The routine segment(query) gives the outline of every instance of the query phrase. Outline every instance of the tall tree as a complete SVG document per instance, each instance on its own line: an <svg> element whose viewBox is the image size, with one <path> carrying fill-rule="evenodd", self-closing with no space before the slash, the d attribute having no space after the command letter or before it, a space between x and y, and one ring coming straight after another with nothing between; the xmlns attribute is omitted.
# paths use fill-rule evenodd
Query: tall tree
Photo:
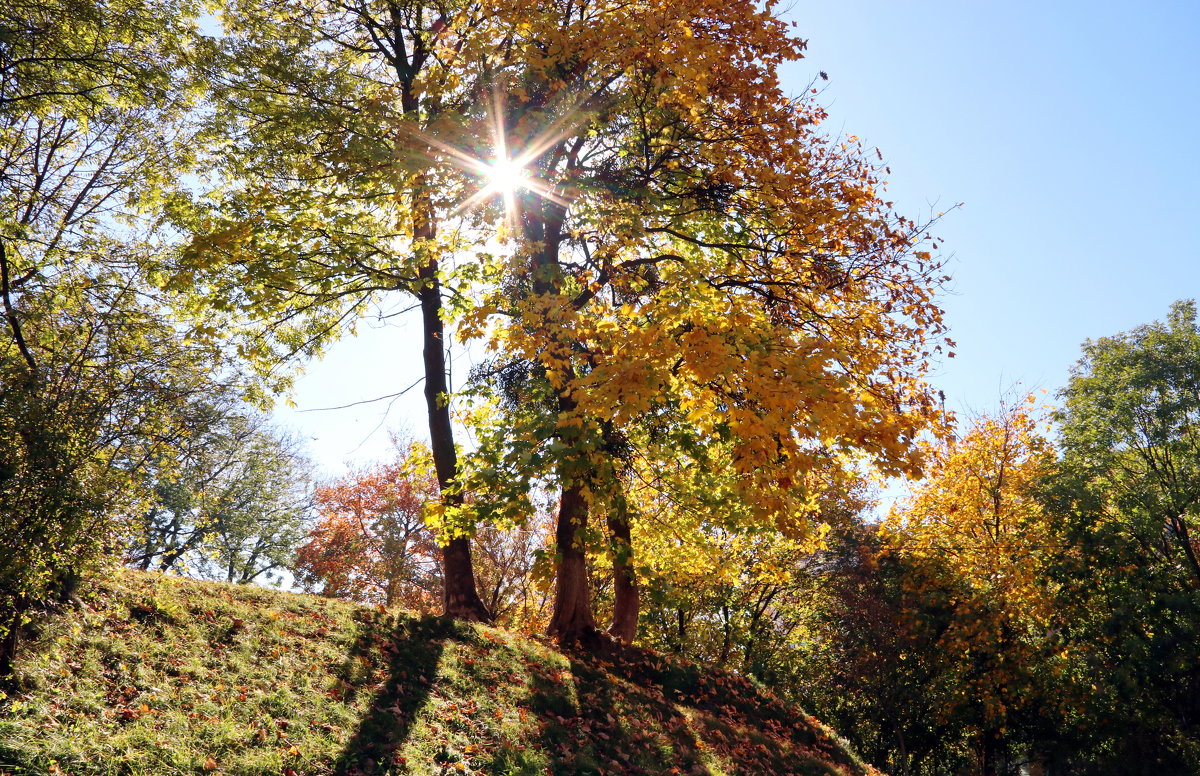
<svg viewBox="0 0 1200 776"><path fill-rule="evenodd" d="M1043 419L1039 420L1031 395L1023 405L1004 407L999 414L977 418L961 436L931 449L926 476L909 498L897 504L887 522L885 545L909 567L904 582L912 588L912 599L947 603L941 631L932 647L942 667L936 681L947 682L950 701L943 716L971 733L984 776L1007 773L1032 715L1049 712L1060 702L1039 679L1054 655L1052 590L1043 582L1047 557L1056 536L1038 496L1042 480L1050 473L1055 456Z"/></svg>
<svg viewBox="0 0 1200 776"><path fill-rule="evenodd" d="M1200 767L1200 664L1195 646L1200 638L1200 573L1197 566L1197 522L1200 518L1200 328L1193 300L1173 303L1166 319L1086 343L1062 394L1063 405L1056 417L1060 426L1063 457L1051 491L1051 503L1062 524L1062 546L1053 569L1061 610L1068 615L1070 642L1082 660L1079 682L1086 689L1088 733L1079 737L1066 765L1082 772L1135 773L1188 772Z"/></svg>
<svg viewBox="0 0 1200 776"><path fill-rule="evenodd" d="M918 378L941 333L940 312L930 299L941 273L929 252L920 249L922 229L895 214L878 195L882 183L853 142L837 143L817 133L823 110L781 92L776 67L799 57L803 46L767 8L749 2L528 4L498 3L501 18L521 18L509 38L518 66L496 75L504 105L507 150L529 173L513 200L517 256L513 276L473 321L482 333L489 308L505 313L491 330L498 350L541 384L540 412L519 413L506 421L514 430L503 438L508 464L489 471L525 469L525 480L550 468L559 496L556 601L550 632L568 642L594 633L583 547L590 512L618 502L619 483L603 472L618 473L605 439L637 437L631 429L665 415L676 416L692 435L730 440L735 488L752 519L801 533L814 506L805 478L844 455L867 455L888 472L912 471L919 459L909 444L928 419L933 400ZM618 615L635 600L617 601Z"/></svg>
<svg viewBox="0 0 1200 776"><path fill-rule="evenodd" d="M315 345L374 292L400 287L423 297L430 356L445 344L432 308L434 283L456 243L438 220L479 200L459 166L491 177L482 194L503 190L517 250L511 275L465 325L468 333L487 329L490 311L504 312L495 341L510 362L527 362L544 387L550 414L524 420L503 444L513 450L540 446L551 452L518 466L522 483L549 475L559 493L555 635L570 641L593 631L582 543L589 511L618 502L620 462L606 452L642 418L673 411L705 434L731 435L742 494L758 519L802 530L805 474L845 453L864 453L892 472L916 466L910 444L933 403L918 377L941 332L940 312L930 299L941 270L920 244L923 231L881 201L877 173L853 143L836 144L815 131L823 111L781 93L775 69L803 48L770 12L749 2L528 4L499 0L461 7L236 7L226 14L238 36L230 51L249 66L223 93L239 147L228 168L231 179L249 181L226 204L196 244L194 268L217 264L204 291L239 309L283 310L293 326L274 330L285 351ZM427 361L430 414L450 438L439 371ZM433 442L442 484L455 481L454 448ZM445 525L471 513L446 487ZM626 585L618 612L636 611L635 586ZM457 246L482 245L485 235L467 231ZM501 138L493 141L488 114L502 120ZM179 281L190 286L198 274L183 271ZM618 507L613 531L623 533ZM478 277L479 263L461 267Z"/></svg>
<svg viewBox="0 0 1200 776"><path fill-rule="evenodd" d="M461 219L446 226L478 181L444 159L444 148L461 146L483 156L492 138L483 121L491 67L505 55L504 35L485 8L476 3L358 1L349 3L232 3L222 13L226 33L208 77L214 88L214 135L225 150L213 160L220 172L217 202L176 210L180 219L197 237L173 287L194 292L194 299L231 313L230 323L247 314L258 323L244 330L243 349L270 371L297 354L310 354L352 329L355 319L376 304L391 305L395 293L415 298L422 320L424 387L434 465L444 505L453 513L462 500L450 412L446 321L468 298L463 285L479 274L479 265L456 266L446 261L464 246ZM442 525L445 613L471 620L490 617L476 591L469 544L470 525Z"/></svg>
<svg viewBox="0 0 1200 776"><path fill-rule="evenodd" d="M183 1L147 5L135 0L101 4L53 0L48 3L9 2L0 12L0 298L3 309L3 335L0 339L0 500L6 549L0 567L0 674L5 671L29 608L60 591L70 578L94 561L109 540L113 510L135 491L143 467L188 424L183 400L210 388L224 361L218 351L183 341L158 300L149 295L144 269L159 251L140 215L188 161L183 139L193 98L189 81L177 73L191 46L196 6Z"/></svg>

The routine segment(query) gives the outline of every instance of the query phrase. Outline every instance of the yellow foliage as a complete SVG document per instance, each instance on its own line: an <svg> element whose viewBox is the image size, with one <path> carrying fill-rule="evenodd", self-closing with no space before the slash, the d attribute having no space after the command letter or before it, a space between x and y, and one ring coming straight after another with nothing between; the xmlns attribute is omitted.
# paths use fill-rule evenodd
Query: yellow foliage
<svg viewBox="0 0 1200 776"><path fill-rule="evenodd" d="M1033 696L1024 687L1053 615L1051 596L1041 580L1042 560L1053 537L1049 520L1034 494L1039 480L1047 474L1055 456L1053 446L1042 433L1047 429L1030 395L1022 406L1006 407L997 415L978 418L962 437L927 446L928 472L909 498L898 503L881 527L886 547L906 559L913 570L906 582L917 594L935 592L935 599L947 601L951 618L940 638L942 653L955 657L947 672L958 672L961 686L971 689L962 702L979 704L988 725L1002 726L1007 714L1019 704L1033 702Z"/></svg>

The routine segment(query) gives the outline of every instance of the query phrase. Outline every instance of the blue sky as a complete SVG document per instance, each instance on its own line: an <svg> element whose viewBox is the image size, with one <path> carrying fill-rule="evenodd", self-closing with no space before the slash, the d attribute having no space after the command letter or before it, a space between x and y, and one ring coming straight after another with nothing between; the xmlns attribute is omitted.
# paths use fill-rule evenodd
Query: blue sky
<svg viewBox="0 0 1200 776"><path fill-rule="evenodd" d="M1018 380L1023 388L1060 388L1085 339L1113 334L1164 316L1172 300L1200 296L1200 3L1121 4L1061 2L862 2L831 0L782 6L808 44L807 57L785 70L785 85L798 93L823 70L829 75L820 97L829 112L828 132L856 135L881 151L892 172L888 193L902 212L917 217L964 202L938 225L954 280L941 300L959 356L941 365L931 379L946 392L949 409L986 412ZM414 319L412 325L360 326L360 337L337 346L300 381L293 398L299 409L328 407L397 392L420 377L419 333ZM277 411L280 421L308 437L315 461L329 474L339 473L346 462L380 459L388 453L388 429L404 429L423 437L424 409L419 386L400 399L331 412ZM471 357L462 355L455 375L464 377Z"/></svg>
<svg viewBox="0 0 1200 776"><path fill-rule="evenodd" d="M946 239L952 293L942 300L960 354L933 378L945 388L951 408L987 410L1013 382L1054 390L1062 385L1084 339L1112 334L1164 316L1172 300L1200 295L1200 254L1194 234L1200 226L1200 45L1200 4L1031 2L799 2L790 14L809 43L807 58L788 72L794 82L823 69L831 77L822 96L835 127L880 147L892 170L890 193L908 214L965 201L934 230Z"/></svg>

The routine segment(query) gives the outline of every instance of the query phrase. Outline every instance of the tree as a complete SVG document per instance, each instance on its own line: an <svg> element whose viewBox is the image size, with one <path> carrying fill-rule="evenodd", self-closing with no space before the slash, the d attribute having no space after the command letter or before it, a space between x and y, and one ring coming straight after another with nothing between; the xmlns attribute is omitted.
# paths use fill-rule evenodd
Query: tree
<svg viewBox="0 0 1200 776"><path fill-rule="evenodd" d="M250 582L291 566L296 547L302 538L312 504L311 472L297 440L270 427L266 418L246 408L232 396L222 403L207 395L191 416L196 420L180 448L164 451L162 473L153 484L154 498L128 529L130 539L125 561L140 568L185 573L239 583Z"/></svg>
<svg viewBox="0 0 1200 776"><path fill-rule="evenodd" d="M955 685L944 680L946 661L938 643L952 613L943 585L920 585L921 569L887 546L878 523L854 522L834 529L805 589L798 594L806 603L792 660L792 674L782 688L808 711L844 733L863 758L892 774L967 773L973 764L971 735L950 712L958 702Z"/></svg>
<svg viewBox="0 0 1200 776"><path fill-rule="evenodd" d="M442 224L465 200L464 188L477 180L437 156L449 144L479 149L487 144L479 132L491 69L505 54L503 25L480 3L459 4L362 0L350 3L233 3L224 9L225 35L207 77L215 90L214 142L225 151L212 159L220 173L216 204L176 202L175 219L196 237L171 286L192 294L208 316L225 311L245 335L241 347L266 371L277 374L280 361L312 352L353 328L354 320L377 303L387 307L396 292L416 300L422 319L425 393L431 446L441 497L450 511L461 505L462 493L450 414L451 391L447 379L447 320L468 298L463 287L478 274L477 266L456 267L446 260L469 245ZM491 617L476 591L469 541L472 525L443 524L444 612L470 620ZM257 322L246 328L242 316Z"/></svg>
<svg viewBox="0 0 1200 776"><path fill-rule="evenodd" d="M1183 586L1200 591L1200 561L1197 557L1196 525L1200 517L1200 344L1195 301L1174 303L1166 321L1139 327L1130 332L1083 343L1084 355L1072 371L1070 382L1061 394L1066 405L1057 417L1062 427L1064 453L1071 463L1084 468L1089 479L1106 490L1114 506L1145 540L1145 550L1163 564L1177 569Z"/></svg>
<svg viewBox="0 0 1200 776"><path fill-rule="evenodd" d="M482 472L518 472L518 483L547 477L558 491L556 606L550 632L565 642L586 638L596 630L589 599L585 549L589 512L607 510L620 517L620 472L629 466L613 456L613 441L638 449L638 426L671 417L680 435L729 441L736 497L750 519L801 534L814 499L803 485L811 474L845 456L865 455L887 472L914 471L919 460L910 443L927 423L934 400L918 378L943 329L930 295L940 278L937 262L920 247L923 229L896 215L878 195L882 183L853 142L837 143L819 135L820 107L784 96L777 82L777 64L799 58L802 46L770 12L752 3L674 3L646 7L614 3L558 6L500 3L501 18L522 18L510 37L517 67L496 74L504 105L505 147L530 170L523 191L513 198L516 258L511 279L468 318L467 331L488 332L501 356L494 372L513 368L530 376L531 406L498 422L513 432L494 436L504 449L481 457ZM615 604L618 615L637 603L628 598Z"/></svg>
<svg viewBox="0 0 1200 776"><path fill-rule="evenodd" d="M0 340L0 531L6 547L0 562L0 611L4 641L0 661L10 660L21 628L32 608L69 593L73 579L93 566L117 542L117 516L138 511L145 505L144 474L183 440L196 419L189 411L198 396L214 391L220 354L181 339L174 325L153 306L146 305L127 278L97 273L85 280L63 271L53 284L43 284L36 296L26 293L12 309L20 318L21 344L12 333ZM102 254L108 260L122 247L108 244Z"/></svg>
<svg viewBox="0 0 1200 776"><path fill-rule="evenodd" d="M1200 576L1196 562L1196 530L1200 512L1200 450L1196 436L1200 419L1200 338L1194 301L1173 303L1166 319L1083 344L1083 354L1060 395L1064 403L1058 414L1063 458L1049 491L1050 504L1061 519L1063 541L1051 571L1059 588L1058 605L1070 622L1069 639L1081 658L1080 683L1088 689L1085 717L1091 724L1073 737L1075 748L1067 750L1068 766L1083 772L1137 773L1186 772L1200 767L1200 733L1194 721L1199 718L1200 676L1195 645L1200 637Z"/></svg>
<svg viewBox="0 0 1200 776"><path fill-rule="evenodd" d="M937 601L943 609L940 630L933 645L941 668L936 677L947 701L940 718L971 734L982 773L990 776L1008 771L1015 744L1034 726L1030 719L1066 701L1044 683L1047 666L1062 660L1050 635L1056 623L1051 589L1043 581L1047 558L1056 538L1039 497L1039 487L1052 470L1055 449L1044 435L1031 395L1023 406L1004 406L997 415L977 418L962 436L931 448L925 478L909 498L897 504L886 522L885 545L909 567L903 580L915 602Z"/></svg>
<svg viewBox="0 0 1200 776"><path fill-rule="evenodd" d="M775 528L754 522L734 495L736 480L728 457L720 455L722 445L692 451L698 457L680 469L637 467L626 488L633 521L633 548L638 559L636 570L647 597L641 640L703 662L727 665L765 682L784 684L791 667L786 665L805 613L826 532L851 520L866 507L864 483L859 473L839 472L826 482L809 481L805 488L818 496L817 506L807 517L816 525L804 538L782 536Z"/></svg>
<svg viewBox="0 0 1200 776"><path fill-rule="evenodd" d="M422 473L421 459L428 457L428 451L397 438L395 460L356 471L317 489L316 500L319 518L297 555L295 568L301 581L326 595L388 606L398 605L420 611L432 611L440 598L443 570L436 532L428 526L424 516L431 503L438 502L437 479ZM485 603L498 620L523 625L538 619L542 605L536 593L533 567L545 537L536 530L508 532L485 526L476 534L477 566ZM518 609L523 622L513 622Z"/></svg>
<svg viewBox="0 0 1200 776"><path fill-rule="evenodd" d="M643 643L701 662L731 668L773 686L784 687L793 640L804 620L803 611L819 559L810 543L787 540L772 534L749 536L715 532L712 536L689 535L667 545L637 544L645 564L640 569L647 598L642 624Z"/></svg>
<svg viewBox="0 0 1200 776"><path fill-rule="evenodd" d="M419 611L430 611L440 596L442 569L435 535L425 524L423 514L426 501L436 496L436 481L413 474L404 450L395 461L353 472L317 490L316 501L319 519L298 552L296 566L300 579L310 586L319 586L323 594L391 606L399 605Z"/></svg>
<svg viewBox="0 0 1200 776"><path fill-rule="evenodd" d="M479 526L474 537L480 590L486 604L500 625L539 635L545 631L551 606L546 552L554 526L547 516L540 515L528 521L520 528L508 530L488 525Z"/></svg>
<svg viewBox="0 0 1200 776"><path fill-rule="evenodd" d="M212 387L225 361L218 351L183 341L160 301L149 294L145 267L159 250L139 215L187 160L180 141L191 104L190 84L175 73L190 44L195 8L188 3L64 2L7 4L0 14L0 293L4 316L0 352L0 527L7 549L0 563L0 674L6 673L22 627L36 606L68 593L72 578L92 564L110 541L113 511L136 498L140 470L187 427L186 399Z"/></svg>

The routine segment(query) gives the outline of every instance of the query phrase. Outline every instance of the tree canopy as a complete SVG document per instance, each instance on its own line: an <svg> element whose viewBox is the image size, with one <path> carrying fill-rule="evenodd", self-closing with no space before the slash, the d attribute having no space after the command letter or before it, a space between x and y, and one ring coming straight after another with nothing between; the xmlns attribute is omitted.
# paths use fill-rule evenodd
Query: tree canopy
<svg viewBox="0 0 1200 776"><path fill-rule="evenodd" d="M246 583L279 573L325 595L543 631L571 648L640 643L734 669L839 719L864 750L899 774L1012 773L1025 766L1080 773L1188 772L1200 769L1200 539L1200 328L1195 301L1176 302L1164 320L1085 343L1049 427L1031 401L959 424L929 381L937 360L953 356L938 296L947 278L932 223L902 214L887 198L883 155L830 131L817 89L787 93L779 74L806 51L773 2L746 0L344 0L234 0L199 28L204 5L184 0L15 0L0 10L0 679L33 620L72 598L75 578L109 561ZM396 458L315 484L300 441L259 414L307 363L368 317L419 314L428 444L400 444ZM887 516L875 515L871 483L905 477L914 485ZM473 348L470 376L452 382L449 365L458 349Z"/></svg>
<svg viewBox="0 0 1200 776"><path fill-rule="evenodd" d="M896 214L882 198L879 171L857 145L820 134L821 107L782 92L776 69L803 51L771 9L748 4L594 3L567 6L500 2L450 6L360 3L343 6L230 5L223 18L227 32L213 61L217 177L212 198L174 202L175 221L196 235L171 283L245 333L242 350L272 370L282 355L318 349L385 292L415 295L423 313L431 442L443 502L434 516L445 539L454 542L480 520L520 521L530 514L525 494L537 481L560 492L559 601L567 602L551 628L570 640L591 629L579 538L588 511L623 502L619 480L631 471L633 451L667 453L672 445L644 442L646 433L720 442L733 472L727 487L754 519L802 534L826 469L862 454L889 473L914 472L920 460L913 441L932 419L934 403L920 376L942 344L941 314L932 297L943 276L923 226ZM472 412L488 441L463 472L452 441L445 376L446 321L453 318L463 337L485 337L497 358L479 383L485 406L505 379L525 398ZM628 514L611 526L615 544L628 547ZM493 173L506 165L523 169L506 191ZM500 497L466 504L462 495L482 489ZM469 578L455 573L464 601L472 600Z"/></svg>
<svg viewBox="0 0 1200 776"><path fill-rule="evenodd" d="M19 632L36 604L64 593L70 579L96 560L111 540L112 514L138 501L141 470L165 447L184 436L191 422L188 400L229 376L222 368L229 363L219 349L186 341L149 280L147 269L163 247L152 237L148 212L187 161L188 114L194 102L193 82L182 75L197 9L188 3L68 2L7 4L0 14L0 292L4 319L0 348L0 516L7 551L0 563L0 673L5 673Z"/></svg>

